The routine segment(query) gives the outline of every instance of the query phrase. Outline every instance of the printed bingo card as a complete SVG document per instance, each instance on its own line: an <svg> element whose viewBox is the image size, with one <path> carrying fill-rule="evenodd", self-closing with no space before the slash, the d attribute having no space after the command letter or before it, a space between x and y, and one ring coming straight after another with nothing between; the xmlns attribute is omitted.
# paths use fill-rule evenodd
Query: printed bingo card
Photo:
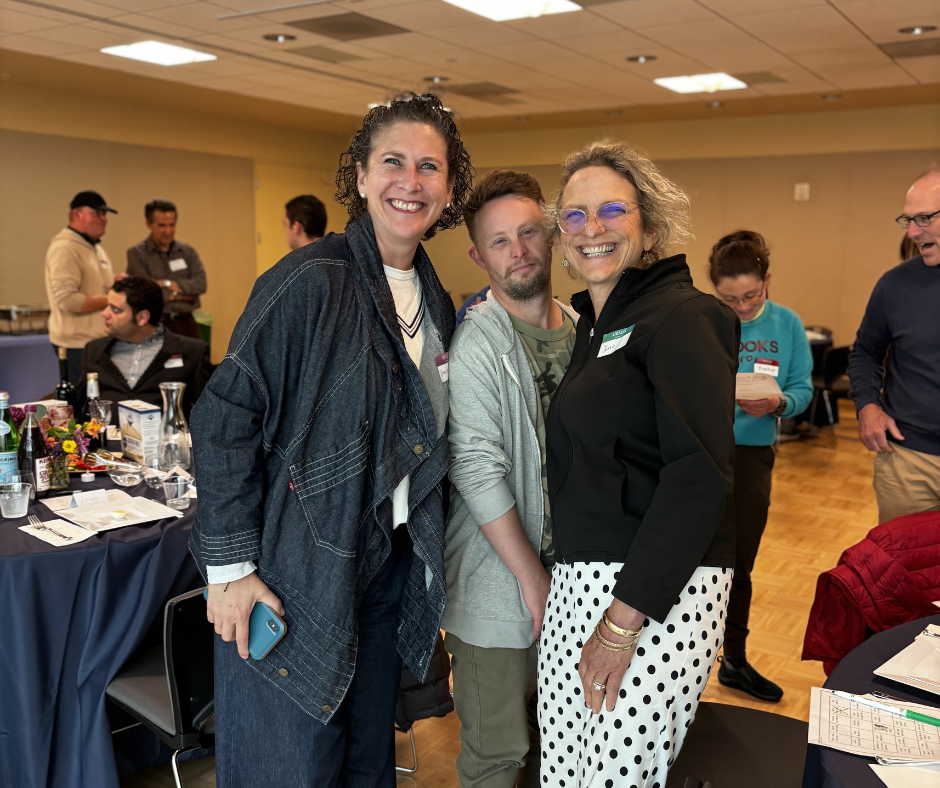
<svg viewBox="0 0 940 788"><path fill-rule="evenodd" d="M830 690L812 687L809 734L809 743L873 758L879 756L915 760L940 760L940 727L895 716L861 704L836 697ZM902 704L889 699L875 698L879 703L939 717L940 709L911 703Z"/></svg>

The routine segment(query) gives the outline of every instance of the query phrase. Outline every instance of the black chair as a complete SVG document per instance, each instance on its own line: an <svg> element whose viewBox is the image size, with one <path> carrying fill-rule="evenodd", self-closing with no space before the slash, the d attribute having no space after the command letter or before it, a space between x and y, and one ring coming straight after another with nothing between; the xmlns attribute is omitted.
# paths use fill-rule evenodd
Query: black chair
<svg viewBox="0 0 940 788"><path fill-rule="evenodd" d="M694 722L690 727L679 755L669 772L665 788L679 788L703 785L702 780L708 780L716 788L794 788L801 784L808 739L808 723L764 711L715 703L701 702Z"/></svg>
<svg viewBox="0 0 940 788"><path fill-rule="evenodd" d="M168 601L165 606L163 646L138 651L129 659L107 687L106 694L111 703L149 729L174 750L171 761L173 773L177 788L182 788L178 763L179 754L187 751L215 746L213 645L214 631L206 616L206 602L201 588Z"/></svg>
<svg viewBox="0 0 940 788"><path fill-rule="evenodd" d="M830 348L826 351L823 358L821 375L813 375L812 380L814 391L810 414L810 422L815 424L815 417L818 401L822 397L825 406L831 433L831 449L836 446L835 419L831 401L840 397L850 397L850 384L847 375L851 350L850 346Z"/></svg>

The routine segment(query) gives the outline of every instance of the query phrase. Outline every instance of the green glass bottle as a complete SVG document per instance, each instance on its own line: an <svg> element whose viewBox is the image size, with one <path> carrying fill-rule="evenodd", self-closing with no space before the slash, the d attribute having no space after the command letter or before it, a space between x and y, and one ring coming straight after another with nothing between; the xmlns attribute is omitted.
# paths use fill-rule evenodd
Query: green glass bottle
<svg viewBox="0 0 940 788"><path fill-rule="evenodd" d="M0 480L7 473L18 473L18 463L19 435L14 423L9 407L9 393L0 391Z"/></svg>

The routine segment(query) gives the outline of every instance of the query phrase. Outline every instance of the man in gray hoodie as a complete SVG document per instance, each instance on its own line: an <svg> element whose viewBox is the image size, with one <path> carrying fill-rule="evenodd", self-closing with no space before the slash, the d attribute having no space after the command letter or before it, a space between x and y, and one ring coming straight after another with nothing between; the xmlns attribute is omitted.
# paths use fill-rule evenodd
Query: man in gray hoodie
<svg viewBox="0 0 940 788"><path fill-rule="evenodd" d="M490 276L490 298L470 308L452 341L449 359L451 472L454 489L447 523L445 555L447 602L442 623L447 651L451 654L455 704L461 724L461 750L456 766L462 788L508 788L538 785L540 757L536 702L537 649L554 559L547 487L544 421L551 399L567 368L575 342L575 313L551 297L551 252L542 221L542 194L538 182L528 174L493 170L478 182L463 214L473 243L469 255Z"/></svg>

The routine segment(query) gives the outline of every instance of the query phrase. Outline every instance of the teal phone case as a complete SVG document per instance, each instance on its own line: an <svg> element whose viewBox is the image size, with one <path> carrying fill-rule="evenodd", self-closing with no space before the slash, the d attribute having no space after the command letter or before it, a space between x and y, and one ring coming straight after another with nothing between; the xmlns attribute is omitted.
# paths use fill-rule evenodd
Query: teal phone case
<svg viewBox="0 0 940 788"><path fill-rule="evenodd" d="M249 656L255 660L263 660L284 636L287 630L286 623L276 612L265 603L258 602L254 605L249 621ZM208 587L204 591L204 598L208 599Z"/></svg>

